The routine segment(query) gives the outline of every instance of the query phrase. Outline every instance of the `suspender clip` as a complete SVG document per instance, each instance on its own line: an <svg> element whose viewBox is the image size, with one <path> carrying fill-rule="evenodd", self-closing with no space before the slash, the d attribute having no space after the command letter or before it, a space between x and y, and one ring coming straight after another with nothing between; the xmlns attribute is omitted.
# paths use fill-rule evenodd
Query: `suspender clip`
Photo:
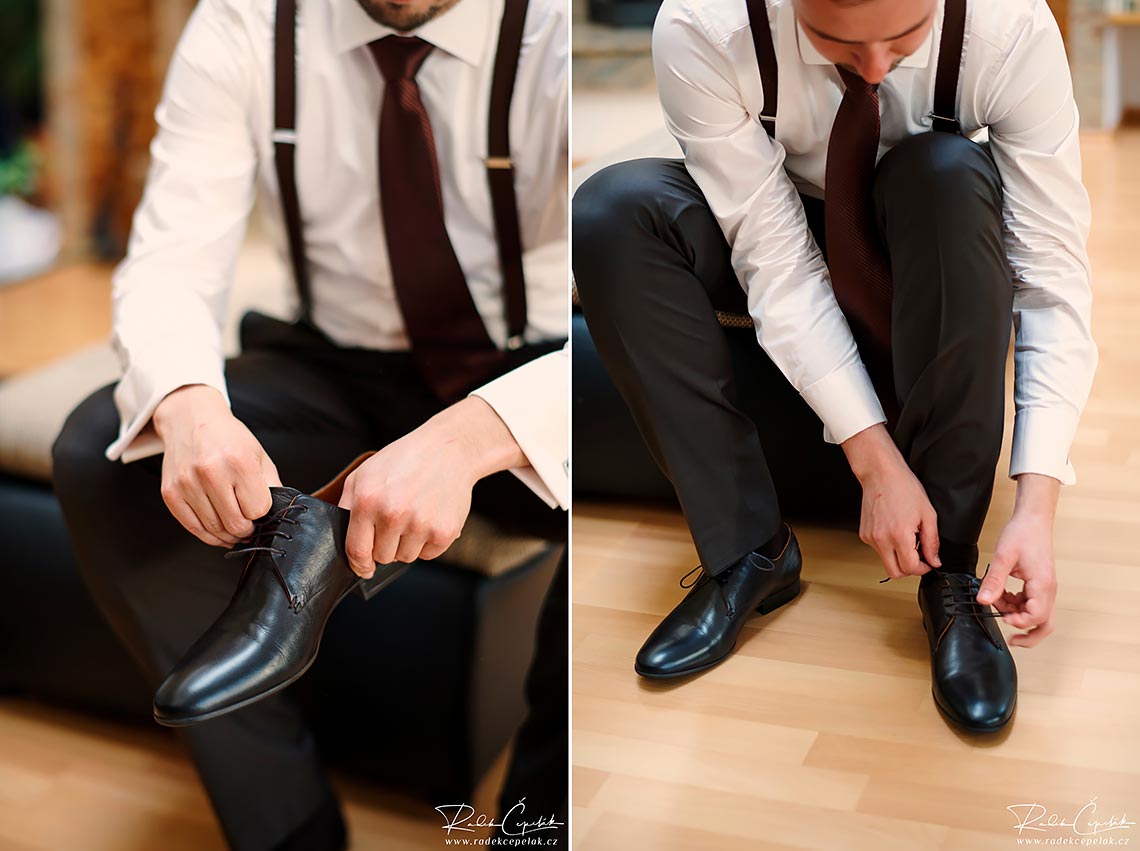
<svg viewBox="0 0 1140 851"><path fill-rule="evenodd" d="M271 138L274 144L281 144L296 145L297 141L297 135L295 129L284 129L278 128L273 131Z"/></svg>
<svg viewBox="0 0 1140 851"><path fill-rule="evenodd" d="M932 121L932 129L961 134L961 127L957 119L938 115L932 111L928 115Z"/></svg>
<svg viewBox="0 0 1140 851"><path fill-rule="evenodd" d="M491 156L485 160L486 167L489 169L503 169L510 170L513 166L512 161L509 157Z"/></svg>
<svg viewBox="0 0 1140 851"><path fill-rule="evenodd" d="M523 347L525 341L522 334L517 334L509 337L506 342L506 348L510 351L515 351Z"/></svg>

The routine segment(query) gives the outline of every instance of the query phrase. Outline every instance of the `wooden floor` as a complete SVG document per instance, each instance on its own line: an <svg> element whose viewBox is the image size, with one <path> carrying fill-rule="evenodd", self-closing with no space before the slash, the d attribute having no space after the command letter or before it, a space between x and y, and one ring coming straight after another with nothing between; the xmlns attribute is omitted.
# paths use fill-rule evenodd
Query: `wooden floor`
<svg viewBox="0 0 1140 851"><path fill-rule="evenodd" d="M115 723L25 700L2 698L0 702L0 851L222 851L227 847L194 769L176 739L167 731ZM334 774L331 780L343 802L353 848L362 851L415 851L443 847L442 819L430 803L387 794L366 783ZM505 751L481 784L471 804L480 812L496 813L496 798L508 758Z"/></svg>
<svg viewBox="0 0 1140 851"><path fill-rule="evenodd" d="M1055 633L1034 649L1013 648L1020 681L1018 710L1012 725L995 739L956 734L940 719L930 697L928 650L915 599L918 579L878 584L884 573L874 554L849 533L798 526L805 557L804 592L794 603L749 623L733 659L677 686L641 682L632 669L633 656L647 635L683 594L676 581L698 562L686 530L676 512L576 503L573 521L573 648L574 845L590 851L761 848L875 849L1009 849L1018 843L1010 806L1037 802L1068 822L1093 798L1096 818L1140 819L1140 450L1140 278L1140 133L1083 139L1084 173L1093 200L1094 333L1102 352L1098 374L1072 453L1080 484L1063 492L1056 530L1059 594ZM1008 480L1008 427L996 493L980 546L987 558L1013 505L1014 487ZM1140 826L1101 834L1137 846ZM1077 838L1068 827L1033 835Z"/></svg>

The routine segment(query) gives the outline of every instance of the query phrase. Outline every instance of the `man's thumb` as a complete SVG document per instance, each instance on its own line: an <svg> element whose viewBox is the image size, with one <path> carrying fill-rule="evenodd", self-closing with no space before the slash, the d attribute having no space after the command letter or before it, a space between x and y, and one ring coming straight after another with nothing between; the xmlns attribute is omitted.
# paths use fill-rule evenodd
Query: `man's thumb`
<svg viewBox="0 0 1140 851"><path fill-rule="evenodd" d="M978 603L988 604L992 603L999 598L1006 588L1006 581L1013 566L1013 559L1003 553L996 553L991 561L977 596Z"/></svg>

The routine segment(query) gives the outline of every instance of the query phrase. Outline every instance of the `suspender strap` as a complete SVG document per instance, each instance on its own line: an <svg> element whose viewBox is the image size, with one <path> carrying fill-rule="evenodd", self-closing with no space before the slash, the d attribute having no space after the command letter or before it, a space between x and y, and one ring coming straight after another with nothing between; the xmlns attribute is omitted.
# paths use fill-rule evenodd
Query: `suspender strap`
<svg viewBox="0 0 1140 851"><path fill-rule="evenodd" d="M508 330L507 348L513 350L523 346L527 311L519 219L509 141L509 114L520 54L528 0L505 0L493 73L488 121L488 157L486 163L500 262Z"/></svg>
<svg viewBox="0 0 1140 851"><path fill-rule="evenodd" d="M517 349L522 345L526 322L526 300L518 213L509 143L509 111L515 82L527 8L527 0L506 0L492 80L488 127L488 158L486 164L501 265L508 326L508 349ZM275 87L274 97L275 125L273 136L276 169L292 267L299 294L302 319L311 324L312 302L310 279L305 258L295 171L296 118L295 113L296 70L296 0L277 0L274 55Z"/></svg>
<svg viewBox="0 0 1140 851"><path fill-rule="evenodd" d="M274 53L275 73L274 96L274 129L273 138L276 170L282 207L284 214L290 257L300 301L301 319L311 324L312 303L310 282L304 251L295 174L296 121L295 116L295 58L296 0L278 0L276 11Z"/></svg>
<svg viewBox="0 0 1140 851"><path fill-rule="evenodd" d="M778 67L765 0L747 0L747 8L754 47L759 68L764 102L764 114L759 117L770 139L775 137L775 126L778 98Z"/></svg>
<svg viewBox="0 0 1140 851"><path fill-rule="evenodd" d="M967 0L945 0L944 14L934 92L934 109L932 115L932 129L938 131L959 134L961 130L957 117L957 91L964 39Z"/></svg>

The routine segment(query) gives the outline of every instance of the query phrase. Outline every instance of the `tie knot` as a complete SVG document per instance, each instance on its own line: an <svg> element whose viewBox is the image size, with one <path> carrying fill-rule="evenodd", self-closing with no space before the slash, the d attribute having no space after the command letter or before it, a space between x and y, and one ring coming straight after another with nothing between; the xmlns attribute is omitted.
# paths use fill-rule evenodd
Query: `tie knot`
<svg viewBox="0 0 1140 851"><path fill-rule="evenodd" d="M877 90L877 84L871 84L865 81L862 77L855 73L837 65L836 67L844 83L846 90L859 93L868 94Z"/></svg>
<svg viewBox="0 0 1140 851"><path fill-rule="evenodd" d="M368 44L379 69L386 82L413 79L433 46L429 43L417 37L389 35Z"/></svg>

